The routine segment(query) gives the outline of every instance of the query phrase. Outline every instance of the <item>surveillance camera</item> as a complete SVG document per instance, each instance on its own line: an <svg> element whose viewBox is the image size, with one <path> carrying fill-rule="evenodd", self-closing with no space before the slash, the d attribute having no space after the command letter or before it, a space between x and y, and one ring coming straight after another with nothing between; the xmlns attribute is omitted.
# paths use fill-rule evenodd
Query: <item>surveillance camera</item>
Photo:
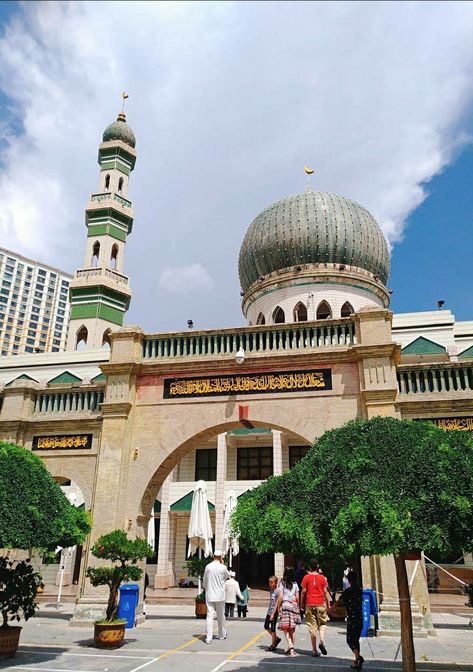
<svg viewBox="0 0 473 672"><path fill-rule="evenodd" d="M236 359L236 363L240 365L244 362L245 358L245 353L243 348L241 346L240 349L237 351L235 359Z"/></svg>
<svg viewBox="0 0 473 672"><path fill-rule="evenodd" d="M189 329L192 329L194 325L193 321L189 319L188 321L187 319L187 325Z"/></svg>

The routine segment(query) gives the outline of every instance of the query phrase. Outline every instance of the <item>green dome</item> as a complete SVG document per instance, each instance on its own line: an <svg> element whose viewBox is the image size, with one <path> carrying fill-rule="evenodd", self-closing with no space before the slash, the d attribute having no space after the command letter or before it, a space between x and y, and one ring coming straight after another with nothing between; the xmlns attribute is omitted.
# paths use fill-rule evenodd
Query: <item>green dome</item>
<svg viewBox="0 0 473 672"><path fill-rule="evenodd" d="M119 140L135 149L136 143L134 132L126 122L126 118L124 113L120 113L116 121L109 125L105 130L103 134L103 142Z"/></svg>
<svg viewBox="0 0 473 672"><path fill-rule="evenodd" d="M287 197L271 205L260 213L250 225L240 249L239 262L239 272L242 289L246 292L256 280L275 271L304 264L325 263L345 264L367 270L386 284L390 268L390 257L385 237L373 216L362 206L344 197L329 193L308 191L304 193Z"/></svg>

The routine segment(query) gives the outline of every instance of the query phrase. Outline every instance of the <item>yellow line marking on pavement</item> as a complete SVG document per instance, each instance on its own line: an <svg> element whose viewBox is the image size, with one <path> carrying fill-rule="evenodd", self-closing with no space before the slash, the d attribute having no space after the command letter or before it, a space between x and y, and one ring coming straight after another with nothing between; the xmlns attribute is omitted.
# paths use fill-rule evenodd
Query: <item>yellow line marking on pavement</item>
<svg viewBox="0 0 473 672"><path fill-rule="evenodd" d="M171 650L165 652L143 664L137 667L129 672L137 672L153 663L163 659L172 655L176 653L190 645L202 639L198 637L194 637L183 644Z"/></svg>
<svg viewBox="0 0 473 672"><path fill-rule="evenodd" d="M167 651L159 656L157 660L161 660L185 648L198 641L202 641L200 637L193 637L193 638L189 640L183 644L171 650Z"/></svg>
<svg viewBox="0 0 473 672"><path fill-rule="evenodd" d="M237 651L229 655L226 660L229 661L233 660L236 656L244 652L245 651L258 641L266 634L264 630L255 636L244 645Z"/></svg>

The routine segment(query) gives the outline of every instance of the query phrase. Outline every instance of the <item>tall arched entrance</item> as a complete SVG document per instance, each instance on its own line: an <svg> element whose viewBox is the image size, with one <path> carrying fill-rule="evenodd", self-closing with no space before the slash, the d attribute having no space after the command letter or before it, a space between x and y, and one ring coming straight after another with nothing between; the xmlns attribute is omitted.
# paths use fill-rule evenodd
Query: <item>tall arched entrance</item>
<svg viewBox="0 0 473 672"><path fill-rule="evenodd" d="M194 488L198 480L206 481L210 515L214 536L214 548L222 544L224 511L228 494L233 491L238 497L270 476L280 474L286 471L305 455L310 446L310 441L290 430L265 426L234 427L232 422L229 428L219 427L194 437L183 446L179 446L169 458L170 467L165 478L161 467L153 474L143 494L139 519L144 522L147 512L151 512L151 519L146 531L151 543L153 530L156 554L146 566L151 586L163 588L196 581L196 577L189 576L185 567L188 551L187 532ZM282 571L284 560L279 554L258 555L242 548L239 553L232 561L232 568L252 586L266 586L268 575Z"/></svg>

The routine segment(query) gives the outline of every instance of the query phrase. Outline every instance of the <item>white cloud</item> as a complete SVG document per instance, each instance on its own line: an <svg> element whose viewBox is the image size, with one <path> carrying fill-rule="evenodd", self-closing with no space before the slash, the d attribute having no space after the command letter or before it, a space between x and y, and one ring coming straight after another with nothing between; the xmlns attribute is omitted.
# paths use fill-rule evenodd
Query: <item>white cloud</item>
<svg viewBox="0 0 473 672"><path fill-rule="evenodd" d="M191 265L164 269L160 274L158 283L160 287L172 293L185 293L206 292L212 289L214 285L212 278L204 267L199 264L193 264Z"/></svg>
<svg viewBox="0 0 473 672"><path fill-rule="evenodd" d="M127 246L126 265L135 291L128 320L151 330L176 328L191 313L202 327L240 323L237 253L249 221L270 202L306 188L302 166L308 162L316 168L314 187L346 195L365 205L377 217L391 243L402 239L406 217L426 197L425 183L448 164L456 148L465 142L466 122L473 98L473 3L457 2L364 3L250 2L130 3L116 2L24 3L0 41L0 85L10 100L19 131L8 134L0 159L0 232L2 244L70 270L81 264L85 242L83 212L89 194L97 190L98 172L95 160L101 133L119 110L119 92L129 88L128 119L136 134L138 158L129 193L135 208L135 226ZM163 268L179 267L183 260L199 259L217 281L210 301L194 294L191 307L158 290L156 312L149 311L149 292Z"/></svg>

